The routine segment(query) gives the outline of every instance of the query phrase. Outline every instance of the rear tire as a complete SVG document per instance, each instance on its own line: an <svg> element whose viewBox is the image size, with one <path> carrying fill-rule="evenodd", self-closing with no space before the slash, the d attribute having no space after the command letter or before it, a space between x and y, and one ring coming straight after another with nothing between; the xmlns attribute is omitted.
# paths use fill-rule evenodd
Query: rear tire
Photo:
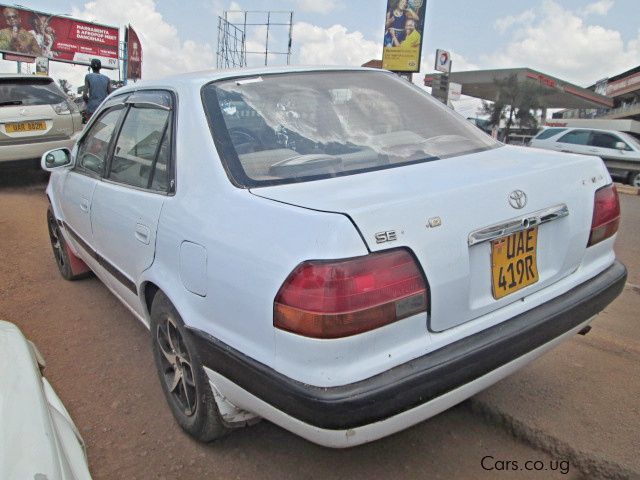
<svg viewBox="0 0 640 480"><path fill-rule="evenodd" d="M165 295L160 290L155 296L152 303L150 328L152 336L152 348L159 379L167 401L175 419L185 432L197 440L203 442L210 442L225 435L229 430L223 423L215 399L198 353L178 312Z"/></svg>
<svg viewBox="0 0 640 480"><path fill-rule="evenodd" d="M628 175L628 183L633 186L636 187L640 187L640 172L630 172Z"/></svg>
<svg viewBox="0 0 640 480"><path fill-rule="evenodd" d="M50 206L47 211L47 222L49 235L54 257L60 273L63 278L70 281L78 280L91 275L91 272L84 272L74 275L69 254L68 246L60 230L56 219Z"/></svg>

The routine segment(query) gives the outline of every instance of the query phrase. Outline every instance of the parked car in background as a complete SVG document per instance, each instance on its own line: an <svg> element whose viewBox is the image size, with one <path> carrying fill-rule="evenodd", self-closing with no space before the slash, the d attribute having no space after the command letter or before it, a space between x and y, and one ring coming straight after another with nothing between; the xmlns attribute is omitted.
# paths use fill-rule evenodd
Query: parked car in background
<svg viewBox="0 0 640 480"><path fill-rule="evenodd" d="M612 175L623 176L629 184L640 187L640 141L635 137L624 132L586 128L556 127L543 129L530 142L531 147L588 155L597 156L603 159Z"/></svg>
<svg viewBox="0 0 640 480"><path fill-rule="evenodd" d="M627 269L615 259L613 246L620 217L618 195L600 158L502 146L419 88L389 72L365 69L264 68L196 73L123 87L105 100L72 150L55 150L43 155L42 167L50 172L48 224L55 259L63 278L73 280L92 270L150 331L158 376L174 418L193 437L204 442L263 417L314 442L333 447L349 447L378 439L424 420L477 393L588 326L595 316L622 291Z"/></svg>
<svg viewBox="0 0 640 480"><path fill-rule="evenodd" d="M83 126L81 116L73 101L70 100L51 78L31 75L0 74L0 168L38 166L43 153L51 149L60 148L71 148Z"/></svg>
<svg viewBox="0 0 640 480"><path fill-rule="evenodd" d="M34 345L26 339L16 325L0 320L0 408L0 478L5 479L79 480L90 479L84 443L72 419L47 379L43 376L44 360Z"/></svg>

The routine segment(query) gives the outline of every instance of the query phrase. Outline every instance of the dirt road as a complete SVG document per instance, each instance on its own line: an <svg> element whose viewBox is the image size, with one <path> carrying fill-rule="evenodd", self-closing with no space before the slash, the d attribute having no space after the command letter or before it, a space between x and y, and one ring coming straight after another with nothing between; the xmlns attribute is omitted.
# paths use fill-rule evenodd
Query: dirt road
<svg viewBox="0 0 640 480"><path fill-rule="evenodd" d="M484 469L496 463L481 465L483 457L492 456L496 460L518 460L521 465L527 460L551 461L550 456L514 439L506 431L483 420L464 404L406 431L375 443L344 451L329 450L309 443L265 421L253 427L237 431L220 441L205 445L194 442L177 427L164 400L153 364L148 332L97 279L91 278L76 282L66 282L59 276L52 256L45 224L46 201L43 184L0 187L0 318L16 323L38 346L47 361L46 374L69 410L86 442L91 471L95 479L125 478L129 479L168 478L194 479L207 478L342 479L403 478L583 478L575 468L565 475L558 472L508 472Z"/></svg>

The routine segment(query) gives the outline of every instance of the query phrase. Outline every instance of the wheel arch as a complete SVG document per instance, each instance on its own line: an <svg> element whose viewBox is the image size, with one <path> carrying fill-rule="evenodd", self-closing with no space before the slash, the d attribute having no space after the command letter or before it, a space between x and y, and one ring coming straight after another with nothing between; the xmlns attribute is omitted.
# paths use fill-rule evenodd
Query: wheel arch
<svg viewBox="0 0 640 480"><path fill-rule="evenodd" d="M157 284L150 280L145 280L141 285L139 290L144 310L145 317L150 321L150 315L152 303L155 296L159 291L167 295Z"/></svg>

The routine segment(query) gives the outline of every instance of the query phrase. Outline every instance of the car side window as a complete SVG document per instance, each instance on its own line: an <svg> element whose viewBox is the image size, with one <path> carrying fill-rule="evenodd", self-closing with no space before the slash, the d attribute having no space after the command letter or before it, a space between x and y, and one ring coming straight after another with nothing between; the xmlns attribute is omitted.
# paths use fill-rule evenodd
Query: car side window
<svg viewBox="0 0 640 480"><path fill-rule="evenodd" d="M81 142L79 146L76 158L76 170L81 171L89 172L100 175L102 174L107 157L112 136L119 119L123 111L123 107L115 107L102 113L98 119L91 125L90 129Z"/></svg>
<svg viewBox="0 0 640 480"><path fill-rule="evenodd" d="M166 191L167 181L167 168L169 153L170 132L168 128L172 111L164 108L155 108L146 104L132 104L123 123L115 148L108 177L110 180L139 188L149 188L161 191Z"/></svg>
<svg viewBox="0 0 640 480"><path fill-rule="evenodd" d="M170 167L170 159L172 148L171 140L172 134L171 119L170 118L161 144L156 161L155 169L153 168L150 188L153 190L166 192L168 188L168 178L169 180L168 170Z"/></svg>
<svg viewBox="0 0 640 480"><path fill-rule="evenodd" d="M542 140L550 138L566 130L565 128L548 128L542 131L534 137L537 140Z"/></svg>
<svg viewBox="0 0 640 480"><path fill-rule="evenodd" d="M565 143L581 145L586 145L589 139L590 133L588 130L575 130L569 132L561 137L557 142Z"/></svg>
<svg viewBox="0 0 640 480"><path fill-rule="evenodd" d="M589 144L596 147L614 149L616 148L616 143L623 141L619 138L611 134L600 132L593 132ZM623 142L627 148L626 142Z"/></svg>

